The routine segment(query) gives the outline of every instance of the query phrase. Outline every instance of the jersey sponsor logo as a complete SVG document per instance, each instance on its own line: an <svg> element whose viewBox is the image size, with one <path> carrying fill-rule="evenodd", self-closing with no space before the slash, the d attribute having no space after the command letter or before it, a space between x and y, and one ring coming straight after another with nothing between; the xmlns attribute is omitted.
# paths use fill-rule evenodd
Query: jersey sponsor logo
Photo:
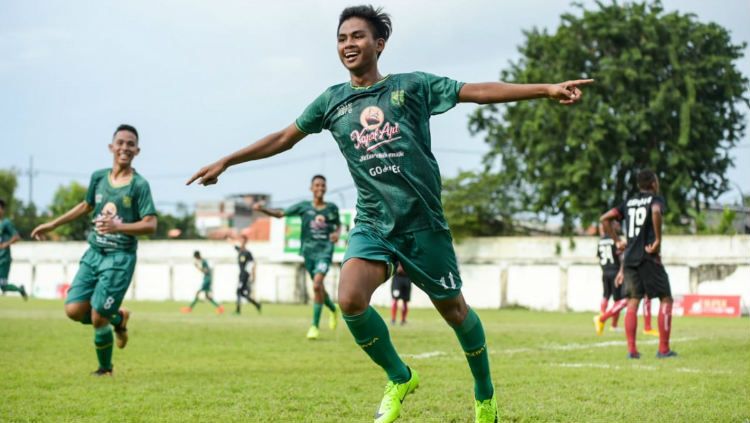
<svg viewBox="0 0 750 423"><path fill-rule="evenodd" d="M362 162L370 160L375 158L380 159L391 158L395 158L404 157L404 151L398 151L400 152L384 153L376 153L368 154L360 156L359 162Z"/></svg>
<svg viewBox="0 0 750 423"><path fill-rule="evenodd" d="M650 196L648 197L640 198L636 198L628 200L626 204L628 208L629 207L634 207L648 205L650 204L653 198L654 197Z"/></svg>
<svg viewBox="0 0 750 423"><path fill-rule="evenodd" d="M400 166L396 165L388 165L384 166L376 166L369 169L368 171L371 176L377 176L386 173L392 173L397 174L401 173Z"/></svg>
<svg viewBox="0 0 750 423"><path fill-rule="evenodd" d="M321 230L326 229L327 225L326 219L324 215L316 215L314 219L310 221L310 228L312 229Z"/></svg>
<svg viewBox="0 0 750 423"><path fill-rule="evenodd" d="M99 203L101 202L103 198L102 194L96 194L95 197L95 203Z"/></svg>
<svg viewBox="0 0 750 423"><path fill-rule="evenodd" d="M391 92L391 104L398 107L399 106L403 106L405 102L405 91L403 90L395 90Z"/></svg>
<svg viewBox="0 0 750 423"><path fill-rule="evenodd" d="M361 131L355 130L351 132L350 137L353 142L356 149L360 149L364 148L368 153L388 143L401 139L400 130L398 123L393 124L385 121L384 113L378 106L369 106L362 110L360 117Z"/></svg>

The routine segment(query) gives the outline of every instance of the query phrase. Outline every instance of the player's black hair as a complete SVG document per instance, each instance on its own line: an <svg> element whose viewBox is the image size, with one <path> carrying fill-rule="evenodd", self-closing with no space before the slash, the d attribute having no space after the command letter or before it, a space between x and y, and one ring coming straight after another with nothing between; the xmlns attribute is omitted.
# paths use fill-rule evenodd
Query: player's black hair
<svg viewBox="0 0 750 423"><path fill-rule="evenodd" d="M131 125L127 124L122 124L117 127L113 134L113 138L117 133L118 132L124 130L132 133L136 136L136 140L140 141L139 140L139 136L137 131L135 127Z"/></svg>
<svg viewBox="0 0 750 423"><path fill-rule="evenodd" d="M2 199L0 199L0 208L4 210L6 206L6 202Z"/></svg>
<svg viewBox="0 0 750 423"><path fill-rule="evenodd" d="M312 177L311 182L312 183L317 179L321 179L325 182L327 182L326 177L320 174L317 174Z"/></svg>
<svg viewBox="0 0 750 423"><path fill-rule="evenodd" d="M196 250L195 252L194 250L194 255L193 253L194 258L199 258L201 257L200 252Z"/></svg>
<svg viewBox="0 0 750 423"><path fill-rule="evenodd" d="M381 38L387 42L392 32L392 22L389 14L385 13L381 7L375 8L371 5L360 5L345 8L340 15L337 29L337 33L343 23L347 20L354 17L362 19L369 23L373 31L373 35L376 40Z"/></svg>
<svg viewBox="0 0 750 423"><path fill-rule="evenodd" d="M637 183L640 190L646 190L650 188L652 183L656 181L656 176L655 172L649 169L644 169L639 172L637 176Z"/></svg>

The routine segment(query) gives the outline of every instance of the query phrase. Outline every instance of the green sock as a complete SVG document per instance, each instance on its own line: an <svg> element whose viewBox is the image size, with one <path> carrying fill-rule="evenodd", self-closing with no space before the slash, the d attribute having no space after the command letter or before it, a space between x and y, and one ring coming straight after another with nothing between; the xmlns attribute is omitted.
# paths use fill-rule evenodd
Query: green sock
<svg viewBox="0 0 750 423"><path fill-rule="evenodd" d="M20 292L20 289L16 286L12 284L8 283L2 287L2 291L7 292Z"/></svg>
<svg viewBox="0 0 750 423"><path fill-rule="evenodd" d="M410 378L410 372L405 363L401 360L391 342L387 326L376 310L369 306L365 312L359 315L351 316L344 315L343 317L356 342L368 355L373 361L386 371L389 379L396 383L406 383Z"/></svg>
<svg viewBox="0 0 750 423"><path fill-rule="evenodd" d="M110 323L115 327L119 326L122 320L122 316L120 312L118 311L115 315L110 318Z"/></svg>
<svg viewBox="0 0 750 423"><path fill-rule="evenodd" d="M328 295L326 294L325 296L324 303L327 308L331 311L334 312L335 310L335 305Z"/></svg>
<svg viewBox="0 0 750 423"><path fill-rule="evenodd" d="M491 379L488 355L484 331L478 315L470 308L466 317L462 324L453 328L465 354L475 382L475 398L480 401L492 398L494 391L493 383Z"/></svg>
<svg viewBox="0 0 750 423"><path fill-rule="evenodd" d="M313 314L312 325L316 327L319 327L320 317L321 319L322 308L323 304L319 303L314 303L313 308Z"/></svg>
<svg viewBox="0 0 750 423"><path fill-rule="evenodd" d="M209 298L209 300L215 307L219 307L219 305L213 298Z"/></svg>
<svg viewBox="0 0 750 423"><path fill-rule="evenodd" d="M95 334L94 341L96 349L96 352L99 364L99 368L108 370L112 369L112 361L113 343L114 339L112 329L108 326L104 326L99 328L95 328Z"/></svg>
<svg viewBox="0 0 750 423"><path fill-rule="evenodd" d="M196 296L192 302L189 307L190 309L194 308L194 307L199 300L197 296Z"/></svg>

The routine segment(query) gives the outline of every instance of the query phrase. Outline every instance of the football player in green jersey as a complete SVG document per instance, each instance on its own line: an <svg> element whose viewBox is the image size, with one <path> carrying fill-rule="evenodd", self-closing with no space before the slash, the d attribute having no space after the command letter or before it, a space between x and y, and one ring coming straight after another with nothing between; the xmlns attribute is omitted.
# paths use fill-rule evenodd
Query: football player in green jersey
<svg viewBox="0 0 750 423"><path fill-rule="evenodd" d="M18 292L26 301L28 298L24 285L17 286L8 282L9 273L12 260L10 246L21 239L12 223L6 216L6 204L4 200L0 199L0 290L3 294L6 292Z"/></svg>
<svg viewBox="0 0 750 423"><path fill-rule="evenodd" d="M321 175L316 175L312 177L310 189L313 194L313 200L300 202L282 210L268 209L259 204L254 205L254 209L274 217L279 218L286 216L299 216L301 220L301 243L300 254L304 257L305 267L313 281L314 300L312 324L307 333L307 339L317 339L319 335L319 323L323 305L330 310L329 326L332 330L336 328L338 323L338 309L326 292L323 282L331 264L335 244L339 238L341 226L338 208L335 204L325 201L324 197L327 188L325 176Z"/></svg>
<svg viewBox="0 0 750 423"><path fill-rule="evenodd" d="M131 282L136 262L137 236L152 234L156 231L157 217L148 182L132 166L133 159L140 153L138 131L130 125L119 125L108 148L113 155L113 167L93 172L85 199L64 214L35 228L32 232L32 238L41 239L47 233L64 224L94 212L93 228L88 237L89 248L82 257L79 269L67 294L65 311L69 319L94 326L94 340L99 366L92 374L98 376L112 376L112 356L114 339L110 324L114 327L118 348L124 348L128 341L127 324L131 313L120 306Z"/></svg>
<svg viewBox="0 0 750 423"><path fill-rule="evenodd" d="M182 308L181 311L184 313L190 313L199 300L201 292L203 293L209 302L214 305L217 314L223 314L224 310L224 307L215 301L212 296L212 270L206 259L202 258L199 251L194 251L193 258L194 256L194 264L197 270L198 270L203 274L203 278L201 288L197 291L191 304Z"/></svg>
<svg viewBox="0 0 750 423"><path fill-rule="evenodd" d="M200 169L186 183L198 180L204 185L216 184L221 173L231 166L272 156L287 150L310 134L329 130L345 158L358 190L357 214L341 273L338 297L343 316L355 340L374 362L384 369L389 379L384 396L375 414L375 423L392 422L398 417L405 396L418 387L419 375L407 366L395 351L385 322L369 304L372 294L391 274L394 260L400 262L410 279L429 295L437 310L454 330L464 352L474 379L475 418L478 423L498 421L497 401L491 377L484 331L478 315L467 305L461 292L461 282L451 236L442 209L440 172L431 148L429 120L431 116L445 112L460 102L486 104L543 98L554 99L566 105L578 102L583 95L579 87L594 81L578 80L554 84L464 83L422 72L382 75L377 63L391 32L391 21L388 15L370 6L356 6L345 9L340 16L337 37L338 56L350 76L349 81L330 87L311 103L297 120L285 128L264 137L244 148Z"/></svg>

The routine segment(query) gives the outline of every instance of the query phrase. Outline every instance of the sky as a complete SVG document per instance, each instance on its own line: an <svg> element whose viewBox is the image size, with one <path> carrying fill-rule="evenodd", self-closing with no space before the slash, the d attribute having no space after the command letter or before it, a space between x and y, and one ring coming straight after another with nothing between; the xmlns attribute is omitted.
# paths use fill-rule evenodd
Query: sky
<svg viewBox="0 0 750 423"><path fill-rule="evenodd" d="M283 206L309 197L309 179L316 172L328 176L329 200L353 208L357 197L345 163L329 133L307 137L290 151L275 157L230 169L214 187L184 186L185 180L201 167L293 122L310 102L331 85L347 81L349 76L337 58L335 40L338 13L352 1L216 1L160 0L100 1L2 0L0 6L0 168L20 170L17 198L29 200L29 160L34 157L33 200L40 207L48 207L57 188L74 180L86 185L93 170L111 166L112 157L107 148L114 128L121 123L135 124L140 134L141 153L133 164L150 182L157 208L171 213L179 201L192 207L196 201L215 200L236 193L264 193L272 195L272 205ZM502 1L384 0L377 3L393 16L394 32L380 60L381 74L424 71L468 82L497 81L501 70L519 58L517 48L524 40L522 31L536 27L555 32L562 13L576 11L569 1L549 0ZM486 146L480 137L471 137L467 129L468 116L477 106L463 104L431 121L433 150L445 177L455 176L459 170L478 169ZM701 22L713 21L729 29L734 43L750 42L750 3L746 0L707 2L699 0L664 0L666 10L695 13ZM750 193L750 130L734 151L735 167L727 173L733 187L721 200L731 203ZM750 57L736 63L745 76L750 75Z"/></svg>

